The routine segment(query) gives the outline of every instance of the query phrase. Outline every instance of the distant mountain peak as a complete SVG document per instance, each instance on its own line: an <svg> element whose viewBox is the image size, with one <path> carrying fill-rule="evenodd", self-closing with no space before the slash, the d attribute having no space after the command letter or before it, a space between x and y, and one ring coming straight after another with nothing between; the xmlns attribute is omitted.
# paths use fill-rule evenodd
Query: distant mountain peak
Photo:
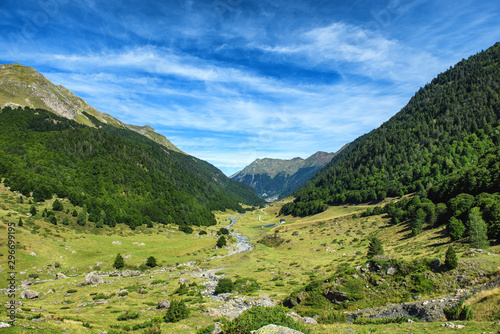
<svg viewBox="0 0 500 334"><path fill-rule="evenodd" d="M63 86L54 84L33 68L28 66L24 66L17 63L0 65L0 107L9 106L14 107L23 106L45 109L61 116L89 126L94 126L92 122L84 113L87 113L104 123L120 128L124 128L132 130L162 145L171 150L184 153L162 135L155 132L153 128L149 125L141 126L129 125L122 122L108 114L100 112L95 108Z"/></svg>
<svg viewBox="0 0 500 334"><path fill-rule="evenodd" d="M255 190L258 196L268 201L273 201L289 194L306 182L321 168L328 163L337 153L329 153L320 151L305 159L298 157L290 159L279 159L267 158L257 159L241 171L231 176L232 179L238 181L248 184Z"/></svg>

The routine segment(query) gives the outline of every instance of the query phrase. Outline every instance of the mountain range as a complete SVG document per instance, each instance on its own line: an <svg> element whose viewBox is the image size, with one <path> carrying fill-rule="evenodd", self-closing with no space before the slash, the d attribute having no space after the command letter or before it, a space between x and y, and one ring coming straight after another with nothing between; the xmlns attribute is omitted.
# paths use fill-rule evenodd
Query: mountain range
<svg viewBox="0 0 500 334"><path fill-rule="evenodd" d="M298 188L311 178L317 171L332 160L336 153L317 152L306 159L298 157L290 160L266 158L262 159L257 159L242 170L231 176L232 179L249 185L255 190L257 195L269 202L271 202L288 195Z"/></svg>
<svg viewBox="0 0 500 334"><path fill-rule="evenodd" d="M182 152L148 126L142 127L127 125L108 115L101 113L65 88L53 84L33 69L16 64L0 66L0 104L4 106L0 111L0 177L6 186L37 202L50 199L55 195L61 198L66 198L74 205L82 207L89 220L99 226L123 223L132 227L153 221L166 224L174 223L189 231L189 225L212 225L216 222L212 211L229 209L244 212L241 204L260 205L264 203L249 186L232 180L211 164Z"/></svg>

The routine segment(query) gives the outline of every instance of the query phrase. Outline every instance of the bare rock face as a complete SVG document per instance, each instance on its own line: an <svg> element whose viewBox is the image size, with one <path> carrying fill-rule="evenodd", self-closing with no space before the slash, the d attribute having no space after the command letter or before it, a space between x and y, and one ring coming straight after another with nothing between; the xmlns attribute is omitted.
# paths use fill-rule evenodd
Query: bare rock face
<svg viewBox="0 0 500 334"><path fill-rule="evenodd" d="M67 276L61 273L56 273L56 280L63 279L67 278Z"/></svg>
<svg viewBox="0 0 500 334"><path fill-rule="evenodd" d="M22 292L20 296L22 300L23 298L27 299L35 299L39 297L40 295L40 293L32 290L26 290Z"/></svg>
<svg viewBox="0 0 500 334"><path fill-rule="evenodd" d="M265 326L257 330L252 332L254 334L303 334L302 332L285 327L272 324Z"/></svg>
<svg viewBox="0 0 500 334"><path fill-rule="evenodd" d="M91 285L89 284L96 285L104 283L104 281L102 277L92 272L93 273L89 273L85 278L85 285Z"/></svg>

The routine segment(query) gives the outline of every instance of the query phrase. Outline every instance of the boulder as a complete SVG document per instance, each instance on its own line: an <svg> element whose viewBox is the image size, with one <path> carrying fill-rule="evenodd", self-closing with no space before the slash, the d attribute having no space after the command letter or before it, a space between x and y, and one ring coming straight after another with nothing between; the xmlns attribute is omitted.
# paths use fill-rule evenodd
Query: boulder
<svg viewBox="0 0 500 334"><path fill-rule="evenodd" d="M20 294L20 298L23 299L23 298L28 299L35 299L39 297L40 295L40 293L32 290L25 290Z"/></svg>
<svg viewBox="0 0 500 334"><path fill-rule="evenodd" d="M7 323L1 322L0 323L0 328L6 328L11 327L11 325Z"/></svg>
<svg viewBox="0 0 500 334"><path fill-rule="evenodd" d="M63 279L67 278L67 276L61 273L56 273L56 280Z"/></svg>
<svg viewBox="0 0 500 334"><path fill-rule="evenodd" d="M161 300L158 302L157 309L168 309L170 306L170 301L167 301Z"/></svg>
<svg viewBox="0 0 500 334"><path fill-rule="evenodd" d="M285 327L272 324L265 326L255 331L250 332L256 334L303 334L302 332Z"/></svg>
<svg viewBox="0 0 500 334"><path fill-rule="evenodd" d="M136 276L140 276L141 274L142 273L138 270L134 270L130 272L130 276L132 277Z"/></svg>
<svg viewBox="0 0 500 334"><path fill-rule="evenodd" d="M188 278L182 278L180 279L179 280L179 284L185 284L190 282L191 280Z"/></svg>
<svg viewBox="0 0 500 334"><path fill-rule="evenodd" d="M85 285L89 285L90 284L94 285L96 284L100 284L104 283L104 281L102 277L92 272L93 273L89 273L85 278Z"/></svg>
<svg viewBox="0 0 500 334"><path fill-rule="evenodd" d="M323 294L325 298L326 298L331 301L329 302L340 304L350 300L349 299L347 296L347 293L339 291L333 290L328 290Z"/></svg>
<svg viewBox="0 0 500 334"><path fill-rule="evenodd" d="M391 267L387 270L387 275L390 275L391 276L395 274L397 270L395 269L397 268Z"/></svg>

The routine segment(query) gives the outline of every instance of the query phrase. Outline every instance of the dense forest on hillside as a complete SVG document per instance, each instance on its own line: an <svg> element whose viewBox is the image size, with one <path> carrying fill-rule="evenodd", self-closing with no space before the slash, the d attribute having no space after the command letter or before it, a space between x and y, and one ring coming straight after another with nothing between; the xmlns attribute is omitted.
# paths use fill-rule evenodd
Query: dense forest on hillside
<svg viewBox="0 0 500 334"><path fill-rule="evenodd" d="M460 62L421 88L401 111L377 129L359 138L342 159L335 159L327 166L308 184L297 192L295 201L284 206L281 213L301 216L313 214L324 210L327 204L356 203L383 199L387 196L400 196L404 194L415 192L424 197L430 192L438 194L439 190L431 190L433 186L442 182L452 173L474 167L480 158L489 150L500 145L500 42L487 50ZM497 182L489 191L499 191ZM479 179L481 174L482 169L477 171Z"/></svg>
<svg viewBox="0 0 500 334"><path fill-rule="evenodd" d="M213 166L194 157L168 150L162 146L132 131L107 125L88 115L97 127L88 127L41 109L17 108L4 107L0 114L0 175L6 185L28 197L32 195L35 201L50 199L55 194L59 197L68 198L74 205L85 206L89 220L113 226L117 223L125 223L132 227L151 221L162 223L174 223L182 226L195 225L211 225L216 223L211 211L229 209L242 211L241 203L258 206L264 202L248 186L231 180Z"/></svg>

